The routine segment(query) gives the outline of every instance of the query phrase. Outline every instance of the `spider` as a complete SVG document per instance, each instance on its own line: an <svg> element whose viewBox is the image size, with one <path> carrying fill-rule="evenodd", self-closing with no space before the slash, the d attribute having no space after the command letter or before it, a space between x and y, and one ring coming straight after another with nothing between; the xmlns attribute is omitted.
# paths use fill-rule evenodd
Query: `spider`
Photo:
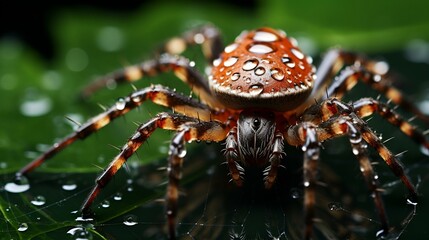
<svg viewBox="0 0 429 240"><path fill-rule="evenodd" d="M331 139L344 136L348 138L374 202L381 224L380 234L387 234L389 230L388 218L383 203L377 175L372 167L367 145L373 148L405 186L409 193L408 201L416 203L418 194L415 187L396 157L383 143L363 119L376 113L428 150L429 144L422 132L408 122L388 104L376 99L364 97L349 103L342 101L342 97L360 81L383 94L395 104L402 107L428 124L429 119L394 87L388 79L388 65L384 62L376 61L359 54L339 49L331 49L326 53L317 70L312 64L312 59L300 50L295 39L287 36L285 32L266 27L242 32L233 43L224 48L218 28L208 25L187 31L180 37L171 38L162 45L160 54L154 58L107 75L97 80L83 90L85 97L110 84L132 82L148 76L152 76L171 71L180 79L190 86L199 99L189 97L161 85L154 85L135 91L98 115L89 120L19 171L17 177L25 175L78 139L83 139L107 125L113 120L139 106L147 100L174 110L161 113L140 125L103 172L96 180L96 184L81 208L83 215L90 215L90 208L96 197L122 166L152 134L158 128L176 131L169 146L167 171L168 181L166 193L166 214L169 238L176 239L176 218L179 193L178 188L183 160L186 154L185 143L195 141L225 142L224 154L232 182L239 186L244 185L246 168L253 167L260 169L266 189L271 188L276 181L277 173L283 159L288 159L284 150L285 144L302 148L303 155L304 223L303 239L311 239L315 215L315 192L321 143ZM211 63L206 77L194 68L195 63L180 55L191 45L201 45L206 60Z"/></svg>

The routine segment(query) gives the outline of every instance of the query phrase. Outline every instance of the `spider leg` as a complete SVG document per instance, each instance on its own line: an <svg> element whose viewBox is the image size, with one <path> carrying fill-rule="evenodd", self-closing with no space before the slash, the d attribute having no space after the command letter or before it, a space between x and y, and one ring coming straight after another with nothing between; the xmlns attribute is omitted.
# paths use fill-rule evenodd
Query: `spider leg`
<svg viewBox="0 0 429 240"><path fill-rule="evenodd" d="M277 176L277 171L284 153L284 139L282 134L278 132L275 136L274 141L273 151L269 161L270 162L270 166L265 169L264 174L265 188L269 189L270 188L271 188L274 183Z"/></svg>
<svg viewBox="0 0 429 240"><path fill-rule="evenodd" d="M185 143L194 140L216 141L216 142L224 140L228 132L229 128L216 122L200 122L194 123L185 123L181 130L175 134L170 144L169 151L168 180L168 184L166 194L166 209L169 235L169 239L176 239L176 228L177 206L179 196L179 192L178 188L182 173L183 158L185 157L186 152L185 147Z"/></svg>
<svg viewBox="0 0 429 240"><path fill-rule="evenodd" d="M349 136L349 140L352 147L352 151L354 155L356 155L360 165L360 169L374 200L375 207L378 212L379 217L381 221L382 233L388 233L389 229L388 220L384 205L379 187L378 177L373 168L370 160L366 142L362 140L362 135L359 129L350 121L350 120L346 122L348 128L347 131Z"/></svg>
<svg viewBox="0 0 429 240"><path fill-rule="evenodd" d="M313 97L308 99L311 101L314 99L323 100L331 97L335 97L341 99L344 94L355 86L359 80L363 82L384 95L393 102L415 115L427 124L429 124L429 117L423 113L407 98L397 89L391 85L391 83L387 78L388 67L386 63L370 60L360 55L338 49L331 49L325 56L316 73L318 79L315 83ZM335 77L339 73L339 75Z"/></svg>
<svg viewBox="0 0 429 240"><path fill-rule="evenodd" d="M391 169L394 174L400 178L408 189L411 197L415 200L418 197L415 189L409 178L405 174L396 157L381 143L372 130L365 125L365 122L353 113L348 114L335 116L329 120L321 124L318 129L318 135L321 141L335 137L347 134L351 145L353 154L357 157L360 165L360 169L370 191L380 220L381 221L382 233L388 233L389 227L387 215L384 206L379 185L378 178L371 164L367 147L367 142L376 149ZM374 144L374 141L378 141L378 144Z"/></svg>
<svg viewBox="0 0 429 240"><path fill-rule="evenodd" d="M220 54L223 50L223 44L218 29L210 25L206 25L201 27L185 32L182 37L176 37L169 40L160 48L161 54L153 59L145 61L139 64L128 66L111 74L107 75L96 80L83 89L81 94L85 99L101 88L117 84L136 81L146 76L154 76L164 72L172 71L183 81L192 87L193 91L202 99L214 107L218 107L222 106L217 100L212 97L210 91L207 79L200 74L194 68L195 63L190 61L184 57L178 55L185 51L188 45L201 44L204 56L211 65L213 60L219 58Z"/></svg>
<svg viewBox="0 0 429 240"><path fill-rule="evenodd" d="M194 140L211 141L220 141L225 140L229 127L218 122L212 121L205 122L179 114L163 113L158 115L146 123L141 125L122 148L119 154L115 157L104 171L96 180L96 184L82 206L81 210L83 215L85 216L90 214L90 207L100 192L108 183L116 173L122 166L138 149L150 136L158 128L178 131L174 137L170 145L169 156L168 177L169 181L167 189L167 214L170 238L175 240L175 220L177 213L178 188L178 184L181 177L181 168L184 157L186 153L184 146L184 141L189 142Z"/></svg>
<svg viewBox="0 0 429 240"><path fill-rule="evenodd" d="M149 100L157 104L171 108L180 113L204 120L209 120L213 114L208 106L200 103L193 99L182 95L159 85L148 87L137 91L124 98L120 98L117 103L98 115L90 119L75 131L58 142L37 158L28 164L15 174L19 176L26 174L34 169L74 142L79 139L84 139L108 124L113 120L124 115L131 110L141 105L144 101Z"/></svg>
<svg viewBox="0 0 429 240"><path fill-rule="evenodd" d="M386 163L394 174L400 179L409 191L409 199L412 203L417 201L417 191L409 178L405 173L403 168L395 156L390 152L376 135L354 111L353 107L336 99L326 99L317 106L307 109L302 116L303 122L289 128L287 134L286 138L289 144L303 147L304 152L308 149L309 143L314 134L310 131L312 135L308 136L309 132L308 129L314 129L308 127L309 123L317 126L316 130L317 142L321 142L336 137L348 135L353 151L357 158L361 167L361 171L370 190L382 225L382 233L388 233L388 222L379 188L378 177L375 173L370 160L366 145L367 144L376 149L380 156ZM308 191L308 200L305 200L305 207L309 215L306 214L306 233L311 230L310 222L312 218L312 201L311 187ZM306 168L311 169L306 165L306 160L304 160L304 186L307 186L306 179L310 179L306 172ZM362 115L368 114L368 110L364 110L365 104L361 105L357 104ZM304 158L308 158L309 154L305 153ZM365 99L360 103L365 103Z"/></svg>
<svg viewBox="0 0 429 240"><path fill-rule="evenodd" d="M399 114L387 104L371 98L363 98L351 103L351 109L355 114L361 118L364 118L373 115L375 112L385 119L391 124L399 129L406 135L424 148L429 150L429 143L425 136L425 134L415 126L407 121ZM331 98L313 105L304 111L301 116L302 120L306 121L310 121L316 124L325 121L349 107L345 104L334 98Z"/></svg>
<svg viewBox="0 0 429 240"><path fill-rule="evenodd" d="M305 137L305 141L302 147L304 154L303 172L304 192L304 212L305 222L304 239L308 240L311 239L314 218L315 214L314 211L314 207L316 199L316 195L315 190L317 179L319 156L320 150L320 146L318 140L316 128L312 124L308 123L305 123L300 126L300 130L301 130Z"/></svg>
<svg viewBox="0 0 429 240"><path fill-rule="evenodd" d="M422 131L404 119L390 107L387 104L371 98L362 98L352 103L353 111L361 118L363 118L371 115L377 113L399 129L406 135L424 148L429 150L429 143Z"/></svg>
<svg viewBox="0 0 429 240"><path fill-rule="evenodd" d="M166 72L173 72L180 79L187 84L192 87L193 92L199 96L203 100L216 106L220 105L211 95L208 82L194 67L194 64L184 57L180 56L172 55L166 53L155 59L145 61L137 65L128 66L123 69L103 77L90 84L82 91L82 95L84 98L89 96L99 89L111 85L129 82L130 83L141 79L146 76L154 76Z"/></svg>
<svg viewBox="0 0 429 240"><path fill-rule="evenodd" d="M338 116L349 116L355 125L361 132L363 139L372 147L377 151L380 156L386 163L394 174L399 178L407 188L409 192L411 201L417 201L417 191L409 178L405 173L403 168L395 155L391 153L383 143L361 118L354 113L352 106L351 106L336 99L326 99L322 105L322 106L326 106L327 109L321 111L326 113L330 112L334 109L338 110ZM331 117L329 119L319 124L318 131L319 140L322 141L338 136L343 136L348 128L344 125L346 123L336 120L335 115ZM291 141L292 144L297 142Z"/></svg>
<svg viewBox="0 0 429 240"><path fill-rule="evenodd" d="M232 180L233 181L234 181L237 186L242 186L243 182L242 179L244 175L244 169L240 166L238 162L239 160L238 145L237 140L237 131L236 126L229 131L229 132L227 136L226 141L225 155L228 167Z"/></svg>
<svg viewBox="0 0 429 240"><path fill-rule="evenodd" d="M203 25L205 26L198 27L185 32L181 37L175 37L168 40L165 43L161 48L161 52L169 53L174 55L178 55L183 53L189 45L202 45L202 50L206 59L210 64L214 60L218 58L220 54L223 50L223 45L220 34L218 29L211 25Z"/></svg>
<svg viewBox="0 0 429 240"><path fill-rule="evenodd" d="M378 178L372 167L368 152L366 147L366 143L363 139L359 128L354 122L351 117L339 115L334 117L317 127L308 122L304 122L294 127L295 136L300 136L302 143L302 148L304 152L304 203L306 228L304 233L305 239L311 239L314 215L315 193L315 189L317 178L317 166L319 158L319 154L320 148L319 143L321 139L339 136L348 135L352 148L353 152L356 156L359 162L361 171L364 177L373 198L381 222L383 233L387 233L389 228L387 217L380 191L378 185ZM331 132L328 134L325 132ZM325 136L330 135L330 137Z"/></svg>

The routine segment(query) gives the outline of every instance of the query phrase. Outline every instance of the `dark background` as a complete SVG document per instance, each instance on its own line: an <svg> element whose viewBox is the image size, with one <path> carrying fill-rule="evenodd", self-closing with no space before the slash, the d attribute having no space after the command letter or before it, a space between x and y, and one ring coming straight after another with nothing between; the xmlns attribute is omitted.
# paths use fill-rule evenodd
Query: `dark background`
<svg viewBox="0 0 429 240"><path fill-rule="evenodd" d="M120 1L84 1L66 0L64 1L55 1L47 3L42 3L42 1L37 4L25 1L2 1L0 4L0 37L9 37L18 38L37 51L48 61L52 60L55 54L55 47L56 43L53 40L52 32L49 27L54 16L60 11L67 9L96 9L108 12L113 12L132 13L147 5L149 1L126 0ZM250 10L256 8L256 0L219 0L218 3L240 8L244 10ZM184 0L182 4L191 4L194 2Z"/></svg>

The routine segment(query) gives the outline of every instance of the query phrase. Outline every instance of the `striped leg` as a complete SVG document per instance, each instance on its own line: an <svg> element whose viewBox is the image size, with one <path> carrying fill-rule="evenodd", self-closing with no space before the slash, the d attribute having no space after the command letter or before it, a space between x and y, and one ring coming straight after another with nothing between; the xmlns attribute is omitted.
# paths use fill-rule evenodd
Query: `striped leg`
<svg viewBox="0 0 429 240"><path fill-rule="evenodd" d="M359 80L363 82L384 95L393 102L408 111L414 114L429 125L429 117L423 113L408 99L397 89L393 87L391 83L387 78L388 67L386 63L370 60L360 55L351 52L347 52L339 49L333 49L326 54L316 73L318 78L314 87L315 91L309 101L316 99L322 100L333 97L341 98L345 93L353 88ZM345 68L341 70L344 66Z"/></svg>
<svg viewBox="0 0 429 240"><path fill-rule="evenodd" d="M320 148L320 144L318 140L317 133L315 127L307 123L305 123L300 126L301 130L305 137L304 145L302 145L302 149L304 153L303 173L304 191L304 206L305 222L304 239L308 240L311 239L313 226L313 220L315 215L314 211L314 207L316 199L316 194L315 190L317 179L318 167Z"/></svg>
<svg viewBox="0 0 429 240"><path fill-rule="evenodd" d="M346 133L347 127L337 119L340 116L346 116L350 117L357 128L361 131L362 137L368 144L374 148L396 176L401 179L401 180L408 190L410 195L411 201L417 201L417 193L415 187L409 178L405 173L403 168L394 154L393 155L382 142L360 117L355 114L352 107L342 102L335 99L328 99L328 105L331 110L334 109L338 110L338 115L331 118L319 124L318 131L319 140L322 141L338 136L342 136ZM328 113L328 110L323 111Z"/></svg>
<svg viewBox="0 0 429 240"><path fill-rule="evenodd" d="M183 125L180 131L175 134L170 144L169 150L168 177L168 184L166 194L166 209L169 235L169 239L176 239L177 234L176 231L176 225L177 209L179 194L179 182L181 178L182 172L183 158L186 156L185 143L193 140L214 141L218 142L224 140L229 130L228 127L216 122L200 122L196 123L188 123Z"/></svg>
<svg viewBox="0 0 429 240"><path fill-rule="evenodd" d="M387 216L379 187L378 177L373 168L370 160L366 142L362 140L362 134L358 128L351 121L347 121L347 130L352 149L353 154L356 155L360 165L360 169L364 177L368 187L374 200L375 207L378 213L381 223L382 232L377 232L379 233L388 234L389 228Z"/></svg>
<svg viewBox="0 0 429 240"><path fill-rule="evenodd" d="M184 33L182 37L176 37L169 40L160 48L161 55L151 60L148 60L138 64L126 67L113 73L97 79L82 90L82 97L87 98L101 88L127 82L134 82L146 76L153 76L165 72L173 71L177 77L192 87L194 92L207 102L211 102L213 106L221 106L218 102L211 97L207 79L198 73L194 68L194 63L183 57L178 55L185 51L189 45L201 44L204 55L211 65L213 60L218 58L223 49L223 44L221 40L219 31L213 26L207 25Z"/></svg>
<svg viewBox="0 0 429 240"><path fill-rule="evenodd" d="M95 187L88 196L81 209L84 216L90 215L90 207L100 192L108 183L116 173L122 166L150 136L158 128L169 130L174 130L178 132L173 139L170 145L168 175L169 183L167 189L167 215L170 235L171 239L175 239L175 220L177 209L178 189L178 185L181 174L181 166L186 152L184 148L184 141L188 142L196 140L209 141L221 141L225 139L230 128L218 122L212 121L208 122L200 121L197 119L178 114L164 113L158 115L146 123L140 126L135 133L131 136L126 144L122 148L120 152L112 161L102 174L97 178Z"/></svg>
<svg viewBox="0 0 429 240"><path fill-rule="evenodd" d="M322 142L331 138L348 135L351 143L353 152L356 156L360 164L362 173L372 194L374 201L382 226L382 233L388 233L388 223L386 214L378 185L378 178L373 169L368 154L366 144L368 144L374 148L396 176L401 180L408 190L410 195L408 200L413 202L417 201L417 193L415 188L394 154L389 151L375 134L354 111L363 116L370 113L371 105L365 104L368 99L364 99L356 105L356 109L342 102L335 99L327 99L315 107L306 111L306 117L303 116L303 120L308 122L304 122L289 128L286 139L292 145L302 146L306 151L311 136L306 128L309 124L317 124L316 132L318 142ZM311 227L307 224L311 223L312 205L311 189L308 197L305 201L306 210L310 215L306 216L307 232L311 231ZM398 116L388 115L386 109L384 109L385 114L380 114L394 124L400 119ZM308 178L304 173L304 185L307 186L306 180ZM304 160L304 169L308 168Z"/></svg>
<svg viewBox="0 0 429 240"><path fill-rule="evenodd" d="M271 188L275 181L277 177L277 172L283 155L285 155L284 150L284 139L282 134L278 132L275 136L274 141L273 151L271 155L269 160L270 164L264 171L264 176L265 188L269 189L270 188Z"/></svg>
<svg viewBox="0 0 429 240"><path fill-rule="evenodd" d="M238 163L239 159L238 145L237 140L237 130L236 128L232 128L229 132L226 141L225 155L230 175L231 175L231 180L234 181L237 186L242 186L243 182L244 170Z"/></svg>
<svg viewBox="0 0 429 240"><path fill-rule="evenodd" d="M304 197L305 219L306 226L304 234L305 239L311 239L314 214L315 194L315 189L317 178L317 165L319 158L319 142L325 140L340 136L348 135L352 148L353 152L356 156L359 162L361 171L364 177L375 203L375 207L378 213L381 222L383 233L387 233L389 228L385 209L379 189L378 177L372 168L365 142L362 137L360 122L356 123L356 119L348 116L335 116L318 127L313 126L312 124L307 122L294 126L291 130L290 135L293 131L295 136L299 136L302 142L302 148L304 152L304 182L305 192Z"/></svg>
<svg viewBox="0 0 429 240"><path fill-rule="evenodd" d="M148 60L140 64L126 67L123 69L103 77L90 84L82 91L82 95L84 98L89 96L99 89L114 84L112 85L128 82L130 83L141 79L146 76L153 76L158 75L161 73L169 72L173 71L176 76L192 88L195 93L205 100L209 101L216 102L211 96L208 81L194 68L193 63L184 57L167 54L163 54L158 59Z"/></svg>
<svg viewBox="0 0 429 240"><path fill-rule="evenodd" d="M137 91L124 98L120 98L117 103L109 108L104 112L90 119L75 131L54 145L40 156L28 164L16 173L18 177L31 171L77 140L80 139L84 139L105 126L118 117L124 115L131 110L139 106L146 100L150 100L157 104L171 108L180 113L184 114L207 121L211 118L211 111L209 107L195 100L177 93L159 85L146 88Z"/></svg>
<svg viewBox="0 0 429 240"><path fill-rule="evenodd" d="M429 143L422 131L404 119L390 107L387 104L371 98L362 98L357 101L353 102L352 106L357 115L362 118L369 116L375 113L377 113L388 121L393 125L400 129L403 133L429 151Z"/></svg>
<svg viewBox="0 0 429 240"><path fill-rule="evenodd" d="M319 126L318 133L321 141L338 136L348 135L352 147L352 151L359 161L361 171L373 198L376 209L377 209L383 233L388 233L389 227L386 213L379 187L378 178L372 167L366 144L368 143L377 150L396 176L400 178L409 190L411 196L417 197L416 191L409 178L405 174L402 168L396 158L381 142L371 129L366 126L365 122L358 117L353 113L345 115L340 115L332 118Z"/></svg>
<svg viewBox="0 0 429 240"><path fill-rule="evenodd" d="M422 131L407 121L387 104L371 98L363 98L353 102L350 106L332 97L310 107L303 112L301 118L305 121L309 121L318 124L329 119L330 118L335 115L345 111L354 112L358 117L363 118L373 115L374 113L378 114L394 126L395 126L411 139L429 151L429 142Z"/></svg>

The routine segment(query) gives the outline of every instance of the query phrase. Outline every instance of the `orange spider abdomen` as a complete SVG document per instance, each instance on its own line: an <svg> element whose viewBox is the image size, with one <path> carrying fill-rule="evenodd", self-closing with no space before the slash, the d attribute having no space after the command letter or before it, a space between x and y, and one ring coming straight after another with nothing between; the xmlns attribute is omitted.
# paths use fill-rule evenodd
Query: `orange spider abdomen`
<svg viewBox="0 0 429 240"><path fill-rule="evenodd" d="M294 39L287 38L285 33L269 28L261 28L254 31L242 33L233 44L227 46L218 59L214 60L210 84L213 93L225 106L236 109L267 109L275 111L284 111L293 109L301 104L308 96L311 92L315 69L311 63L311 59L304 55L297 46Z"/></svg>

